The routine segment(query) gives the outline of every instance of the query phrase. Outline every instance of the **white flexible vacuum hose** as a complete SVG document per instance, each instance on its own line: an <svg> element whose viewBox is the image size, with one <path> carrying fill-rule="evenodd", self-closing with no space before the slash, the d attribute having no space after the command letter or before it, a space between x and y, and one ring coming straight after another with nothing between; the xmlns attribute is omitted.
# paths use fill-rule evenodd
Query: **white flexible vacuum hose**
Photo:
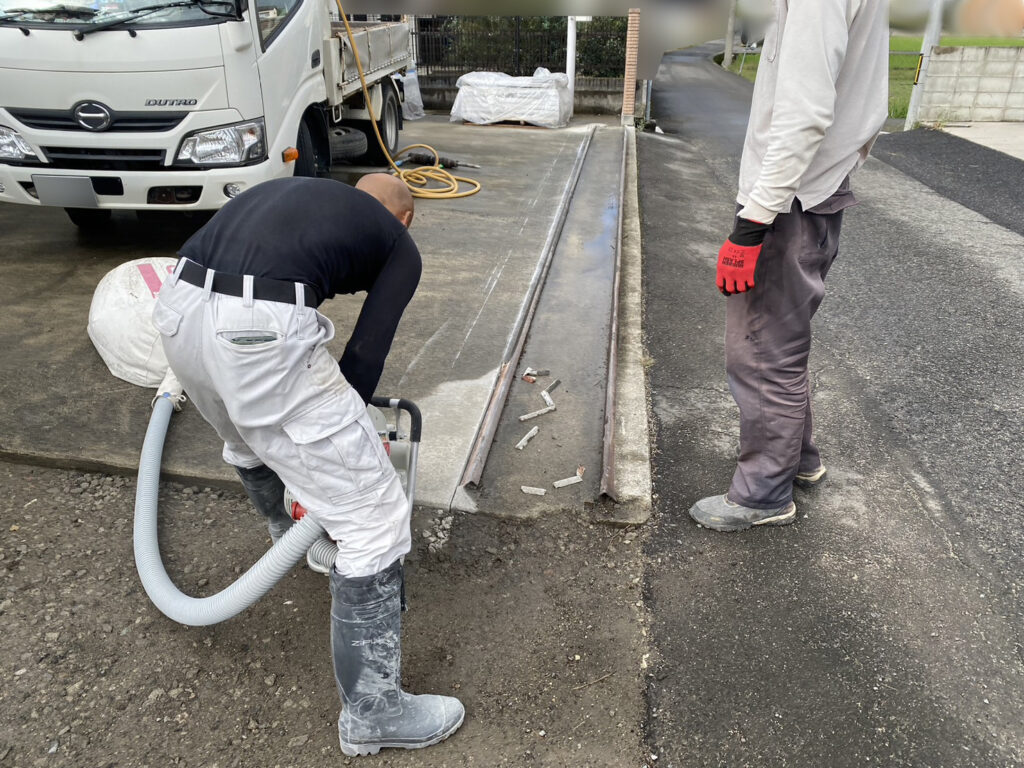
<svg viewBox="0 0 1024 768"><path fill-rule="evenodd" d="M324 529L308 515L291 527L285 535L239 579L217 594L204 598L193 598L181 592L170 579L163 565L158 546L157 521L158 491L162 452L170 418L174 409L175 397L173 393L166 392L156 400L144 442L139 464L134 527L134 551L137 568L146 593L159 610L169 618L182 624L192 626L212 625L233 617L260 599L304 556L311 545L321 537Z"/></svg>

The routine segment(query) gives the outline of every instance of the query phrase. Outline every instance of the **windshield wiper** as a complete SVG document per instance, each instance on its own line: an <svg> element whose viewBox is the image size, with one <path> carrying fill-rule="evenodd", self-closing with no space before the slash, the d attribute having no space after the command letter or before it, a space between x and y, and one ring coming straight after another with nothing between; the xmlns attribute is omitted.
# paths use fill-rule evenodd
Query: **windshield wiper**
<svg viewBox="0 0 1024 768"><path fill-rule="evenodd" d="M208 15L221 18L240 18L235 2L231 0L176 0L178 1L140 7L127 12L123 15L103 21L96 22L76 29L74 35L76 39L81 40L87 34L107 29L111 29L165 9L182 7L195 6ZM213 5L229 6L232 10L227 12L215 11L206 6Z"/></svg>
<svg viewBox="0 0 1024 768"><path fill-rule="evenodd" d="M0 23L20 19L27 15L42 14L61 13L78 16L86 18L93 18L98 12L96 9L84 6L68 5L61 4L42 8L13 8L8 10L0 15Z"/></svg>

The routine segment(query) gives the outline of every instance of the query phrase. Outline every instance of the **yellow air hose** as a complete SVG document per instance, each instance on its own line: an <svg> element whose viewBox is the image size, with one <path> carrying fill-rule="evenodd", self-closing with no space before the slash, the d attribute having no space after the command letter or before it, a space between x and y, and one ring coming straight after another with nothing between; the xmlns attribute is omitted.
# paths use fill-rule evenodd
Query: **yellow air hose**
<svg viewBox="0 0 1024 768"><path fill-rule="evenodd" d="M430 199L453 199L471 196L480 191L482 185L477 181L469 178L457 176L441 167L438 153L433 147L423 144L414 144L397 151L396 158L414 149L422 148L434 155L435 165L406 169L400 168L395 162L384 143L373 110L371 97L352 30L340 0L335 0L340 17L344 24L353 52L367 109L371 118L371 124L379 144L393 171L408 187L414 197ZM460 190L460 184L469 185L470 189Z"/></svg>

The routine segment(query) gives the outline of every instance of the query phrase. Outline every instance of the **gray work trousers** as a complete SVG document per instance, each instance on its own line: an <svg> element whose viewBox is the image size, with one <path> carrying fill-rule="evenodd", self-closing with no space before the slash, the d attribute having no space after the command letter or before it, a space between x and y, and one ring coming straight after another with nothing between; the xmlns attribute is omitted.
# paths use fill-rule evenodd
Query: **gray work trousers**
<svg viewBox="0 0 1024 768"><path fill-rule="evenodd" d="M856 202L846 180L832 197L807 212L795 200L791 212L779 215L765 240L755 273L755 288L727 298L726 367L730 389L740 411L740 451L728 498L749 508L772 509L786 505L792 500L792 485L796 473L816 470L822 463L812 435L812 418L808 371L812 318L823 299L825 278L837 254L843 209Z"/></svg>

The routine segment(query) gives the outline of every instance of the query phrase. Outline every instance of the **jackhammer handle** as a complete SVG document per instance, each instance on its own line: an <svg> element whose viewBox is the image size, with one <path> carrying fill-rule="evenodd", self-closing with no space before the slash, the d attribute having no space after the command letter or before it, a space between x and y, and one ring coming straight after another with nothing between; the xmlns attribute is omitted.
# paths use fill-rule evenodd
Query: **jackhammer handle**
<svg viewBox="0 0 1024 768"><path fill-rule="evenodd" d="M410 416L411 421L410 438L410 443L419 443L421 440L422 424L422 415L417 405L409 399L398 398L373 397L369 403L378 408L393 408L406 411Z"/></svg>

